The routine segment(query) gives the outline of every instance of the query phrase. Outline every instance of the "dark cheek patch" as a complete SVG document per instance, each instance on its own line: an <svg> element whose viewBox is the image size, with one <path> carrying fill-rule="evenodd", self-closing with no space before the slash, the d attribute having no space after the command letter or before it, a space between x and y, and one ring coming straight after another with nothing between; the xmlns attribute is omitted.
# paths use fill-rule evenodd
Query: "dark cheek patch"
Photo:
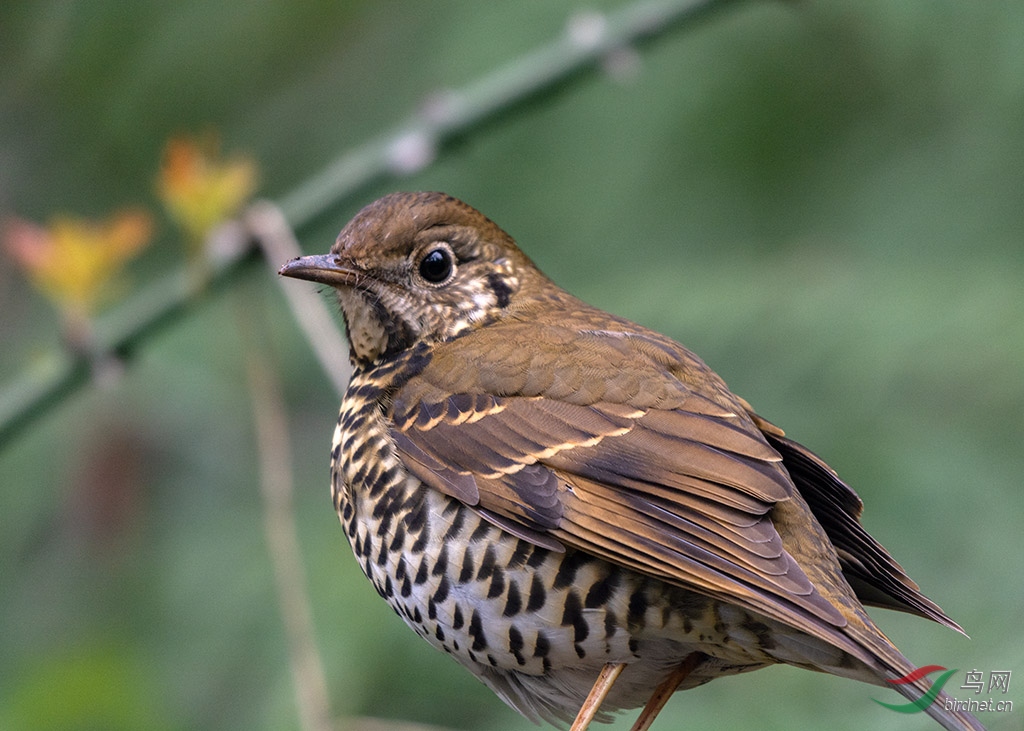
<svg viewBox="0 0 1024 731"><path fill-rule="evenodd" d="M498 307L504 309L509 305L510 299L512 293L511 289L502 277L494 273L488 274L488 283L495 296Z"/></svg>

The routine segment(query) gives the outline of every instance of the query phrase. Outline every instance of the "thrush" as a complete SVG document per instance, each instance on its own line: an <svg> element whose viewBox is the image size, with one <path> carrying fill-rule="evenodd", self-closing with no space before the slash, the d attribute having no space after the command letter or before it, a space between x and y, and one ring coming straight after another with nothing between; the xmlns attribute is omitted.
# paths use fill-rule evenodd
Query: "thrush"
<svg viewBox="0 0 1024 731"><path fill-rule="evenodd" d="M497 225L466 203L441 193L395 193L364 207L342 231L329 254L297 258L283 265L280 274L333 286L345 319L353 371L333 436L330 473L333 502L357 560L378 592L418 635L465 666L505 702L528 718L583 727L615 710L645 706L635 728L646 728L673 691L780 663L887 686L916 701L928 691L928 678L888 685L916 669L869 619L864 604L902 610L960 630L860 524L862 501L825 462L758 415L692 352L667 337L586 304L551 282ZM941 695L924 709L948 729L982 728L971 715L946 709Z"/></svg>

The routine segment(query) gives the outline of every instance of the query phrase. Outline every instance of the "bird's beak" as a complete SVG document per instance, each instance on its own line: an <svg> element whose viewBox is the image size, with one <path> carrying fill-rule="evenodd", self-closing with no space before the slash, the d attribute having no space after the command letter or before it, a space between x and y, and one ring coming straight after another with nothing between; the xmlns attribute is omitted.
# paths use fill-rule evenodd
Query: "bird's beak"
<svg viewBox="0 0 1024 731"><path fill-rule="evenodd" d="M321 283L335 287L346 286L354 286L362 273L350 267L345 267L344 260L332 254L306 256L293 259L284 264L278 271L279 275Z"/></svg>

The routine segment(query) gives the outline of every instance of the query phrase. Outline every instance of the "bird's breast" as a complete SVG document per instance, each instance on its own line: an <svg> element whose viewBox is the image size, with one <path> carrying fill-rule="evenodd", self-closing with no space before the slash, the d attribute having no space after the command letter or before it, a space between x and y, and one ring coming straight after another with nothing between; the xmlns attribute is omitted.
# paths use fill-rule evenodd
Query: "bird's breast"
<svg viewBox="0 0 1024 731"><path fill-rule="evenodd" d="M607 662L629 662L632 666L612 703L628 707L644 700L651 684L692 648L724 642L713 601L579 551L554 552L508 534L459 501L425 485L405 469L389 434L389 423L380 403L379 381L357 371L342 404L332 454L332 487L335 506L359 564L378 592L414 631L434 646L455 657L514 707L528 714L539 693L549 695L545 703L572 709L581 702L600 668ZM754 661L742 650L732 662L734 672Z"/></svg>

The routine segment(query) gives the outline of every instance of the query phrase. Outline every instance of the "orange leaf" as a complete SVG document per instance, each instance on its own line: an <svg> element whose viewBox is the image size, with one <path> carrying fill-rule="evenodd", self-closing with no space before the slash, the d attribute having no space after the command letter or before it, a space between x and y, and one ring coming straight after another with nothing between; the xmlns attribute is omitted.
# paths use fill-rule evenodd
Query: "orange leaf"
<svg viewBox="0 0 1024 731"><path fill-rule="evenodd" d="M125 263L147 244L152 234L152 218L142 210L125 210L104 221L98 222L66 216L58 216L45 228L24 220L15 218L7 221L4 230L5 248L27 273L33 284L62 308L76 315L84 316L93 313L99 304L108 297Z"/></svg>
<svg viewBox="0 0 1024 731"><path fill-rule="evenodd" d="M208 137L203 140L180 138L171 139L165 148L157 183L158 194L171 216L185 231L192 242L201 243L213 228L236 213L255 189L257 177L256 165L250 158L242 157L225 160L220 159L215 139Z"/></svg>

